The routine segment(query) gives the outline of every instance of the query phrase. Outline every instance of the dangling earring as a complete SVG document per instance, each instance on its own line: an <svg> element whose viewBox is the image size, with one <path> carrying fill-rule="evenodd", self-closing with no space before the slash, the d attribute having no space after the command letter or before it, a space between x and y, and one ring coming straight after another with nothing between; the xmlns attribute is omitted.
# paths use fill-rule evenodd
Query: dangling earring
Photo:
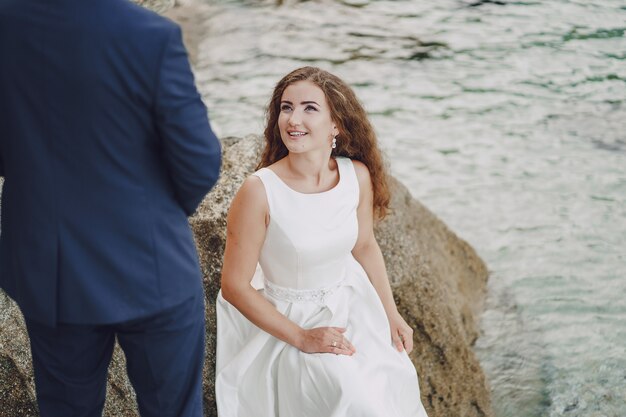
<svg viewBox="0 0 626 417"><path fill-rule="evenodd" d="M336 137L333 137L332 144L332 149L335 149L337 146L336 141L337 143Z"/></svg>

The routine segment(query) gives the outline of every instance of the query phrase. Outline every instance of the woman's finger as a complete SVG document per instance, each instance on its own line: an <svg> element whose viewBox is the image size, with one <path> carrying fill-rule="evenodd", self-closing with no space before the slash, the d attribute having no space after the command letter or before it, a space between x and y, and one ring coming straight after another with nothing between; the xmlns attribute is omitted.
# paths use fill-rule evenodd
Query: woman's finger
<svg viewBox="0 0 626 417"><path fill-rule="evenodd" d="M406 352L410 354L413 349L413 332L412 330L408 332L407 332L402 335L402 338L404 342L404 349L406 349Z"/></svg>
<svg viewBox="0 0 626 417"><path fill-rule="evenodd" d="M335 333L336 340L337 344L343 344L345 348L351 351L355 354L356 350L352 344L343 334L345 332L345 328L331 328L334 330L344 330L341 332Z"/></svg>
<svg viewBox="0 0 626 417"><path fill-rule="evenodd" d="M331 346L328 351L330 353L334 353L334 354L351 356L353 353L352 351L346 348L342 345L337 345L339 346L333 347Z"/></svg>
<svg viewBox="0 0 626 417"><path fill-rule="evenodd" d="M413 349L413 341L411 332L406 331L401 333L401 338L402 336L403 344L405 349L409 354Z"/></svg>
<svg viewBox="0 0 626 417"><path fill-rule="evenodd" d="M349 350L353 353L356 353L356 350L354 346L349 340L344 337L342 343L342 344L345 348Z"/></svg>
<svg viewBox="0 0 626 417"><path fill-rule="evenodd" d="M392 339L395 346L398 351L401 352L405 349L404 348L403 342L398 329L394 329L395 331L393 332Z"/></svg>
<svg viewBox="0 0 626 417"><path fill-rule="evenodd" d="M354 348L350 342L344 337L341 335L337 338L331 338L329 342L326 347L329 353L341 354L350 355L354 354L356 350Z"/></svg>

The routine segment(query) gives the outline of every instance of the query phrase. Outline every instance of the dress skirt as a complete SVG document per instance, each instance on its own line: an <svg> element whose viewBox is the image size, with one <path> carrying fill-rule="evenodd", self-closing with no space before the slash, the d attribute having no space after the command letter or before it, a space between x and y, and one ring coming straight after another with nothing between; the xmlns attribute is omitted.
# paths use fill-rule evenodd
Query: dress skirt
<svg viewBox="0 0 626 417"><path fill-rule="evenodd" d="M217 342L216 395L219 417L427 417L420 400L417 373L406 352L398 352L392 344L389 324L381 302L361 265L351 257L344 277L331 287L305 291L279 287L263 279L260 269L252 282L280 312L303 328L330 326L346 328L345 336L356 347L356 353L351 356L322 353L311 354L303 352L256 327L219 294L216 305L217 313Z"/></svg>

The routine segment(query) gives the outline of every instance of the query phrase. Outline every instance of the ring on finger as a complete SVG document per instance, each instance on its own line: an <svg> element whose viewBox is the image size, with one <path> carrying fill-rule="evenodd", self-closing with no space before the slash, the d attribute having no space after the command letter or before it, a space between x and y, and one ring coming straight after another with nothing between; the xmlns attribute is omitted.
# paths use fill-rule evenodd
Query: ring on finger
<svg viewBox="0 0 626 417"><path fill-rule="evenodd" d="M337 343L336 341L332 341L331 346L332 347L334 348L337 347Z"/></svg>

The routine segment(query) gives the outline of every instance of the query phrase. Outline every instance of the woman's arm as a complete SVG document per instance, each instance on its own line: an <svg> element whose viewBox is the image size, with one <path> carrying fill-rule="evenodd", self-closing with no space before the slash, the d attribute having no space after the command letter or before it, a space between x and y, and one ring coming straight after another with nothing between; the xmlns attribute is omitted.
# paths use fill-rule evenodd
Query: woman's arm
<svg viewBox="0 0 626 417"><path fill-rule="evenodd" d="M357 209L358 227L358 238L352 253L356 260L361 264L368 276L373 286L381 300L391 326L391 337L398 350L406 349L409 353L413 347L412 335L413 331L400 315L395 304L382 253L374 235L373 208L373 192L371 180L368 168L362 163L358 161L353 161L359 184L360 194L359 205Z"/></svg>
<svg viewBox="0 0 626 417"><path fill-rule="evenodd" d="M325 352L351 355L355 349L342 335L345 329L330 327L311 329L303 329L281 313L250 284L253 277L265 237L269 216L269 210L264 187L259 177L251 176L244 183L231 203L227 219L227 238L222 273L222 296L255 325L275 337L306 352ZM331 345L336 341L336 347Z"/></svg>

